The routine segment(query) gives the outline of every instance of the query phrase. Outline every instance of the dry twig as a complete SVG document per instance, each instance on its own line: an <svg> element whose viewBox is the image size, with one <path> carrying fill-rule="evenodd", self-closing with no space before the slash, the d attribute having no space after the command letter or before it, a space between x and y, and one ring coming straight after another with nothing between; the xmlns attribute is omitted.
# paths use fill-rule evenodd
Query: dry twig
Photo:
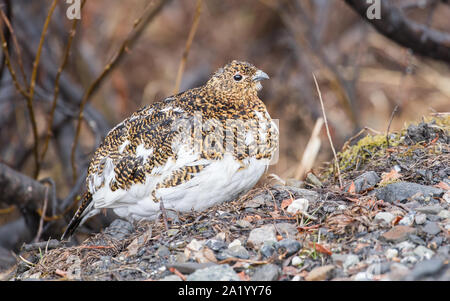
<svg viewBox="0 0 450 301"><path fill-rule="evenodd" d="M183 75L187 59L190 49L192 43L195 36L195 34L197 30L201 13L202 4L203 0L197 0L196 9L193 23L191 27L185 47L180 64L178 70L177 74L175 87L174 94L176 94L179 92L182 76Z"/></svg>
<svg viewBox="0 0 450 301"><path fill-rule="evenodd" d="M337 156L332 140L328 124L324 106L322 98L320 89L315 76L313 72L313 76L316 87L318 93L321 106L323 114L324 122L326 127L328 139L329 139L330 145L332 149L334 157L336 169L337 169L338 176L340 187L341 189L343 186L338 159Z"/></svg>

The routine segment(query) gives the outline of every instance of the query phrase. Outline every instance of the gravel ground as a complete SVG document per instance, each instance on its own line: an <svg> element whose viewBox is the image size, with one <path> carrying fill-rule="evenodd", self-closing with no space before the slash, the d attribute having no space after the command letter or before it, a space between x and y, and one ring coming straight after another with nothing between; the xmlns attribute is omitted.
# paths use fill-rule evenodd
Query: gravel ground
<svg viewBox="0 0 450 301"><path fill-rule="evenodd" d="M240 199L213 207L206 211L175 215L170 218L170 229L166 232L161 221L134 224L118 219L102 232L92 236L79 245L65 246L56 241L50 241L38 249L28 246L21 252L22 259L5 273L1 274L5 279L20 280L32 279L101 280L255 280L264 281L289 280L293 281L338 280L450 280L449 258L450 208L450 162L448 128L431 122L411 126L397 136L401 141L384 153L342 175L345 189L338 189L334 179L309 182L293 181L287 183L272 183L255 189Z"/></svg>

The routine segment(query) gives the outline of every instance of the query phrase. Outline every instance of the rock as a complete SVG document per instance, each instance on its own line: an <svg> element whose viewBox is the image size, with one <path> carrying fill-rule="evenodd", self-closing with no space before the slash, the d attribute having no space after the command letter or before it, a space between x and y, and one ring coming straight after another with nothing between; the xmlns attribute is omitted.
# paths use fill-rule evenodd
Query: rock
<svg viewBox="0 0 450 301"><path fill-rule="evenodd" d="M251 227L251 223L249 221L242 219L240 221L239 219L236 223L236 225L240 227L241 228L249 228Z"/></svg>
<svg viewBox="0 0 450 301"><path fill-rule="evenodd" d="M230 257L234 257L244 259L249 259L250 257L250 255L248 251L241 245L237 245L230 247L221 253L220 260L222 260Z"/></svg>
<svg viewBox="0 0 450 301"><path fill-rule="evenodd" d="M419 257L421 259L431 259L434 255L435 253L431 250L421 245L414 249L413 253Z"/></svg>
<svg viewBox="0 0 450 301"><path fill-rule="evenodd" d="M305 181L308 183L312 184L314 186L318 187L322 187L322 183L321 182L313 173L309 172L306 177Z"/></svg>
<svg viewBox="0 0 450 301"><path fill-rule="evenodd" d="M307 213L308 208L309 206L309 202L308 200L304 198L299 198L301 199L296 199L287 207L286 211L291 214L294 215L298 213L298 212L302 212Z"/></svg>
<svg viewBox="0 0 450 301"><path fill-rule="evenodd" d="M285 183L287 187L288 186L291 186L299 188L304 188L305 186L305 185L304 181L298 180L294 178L288 178Z"/></svg>
<svg viewBox="0 0 450 301"><path fill-rule="evenodd" d="M390 224L394 219L395 217L396 216L388 212L379 212L379 214L378 212L374 218L374 222L377 223L379 223L383 225L390 225Z"/></svg>
<svg viewBox="0 0 450 301"><path fill-rule="evenodd" d="M310 281L318 281L325 280L329 279L335 267L334 265L327 265L325 266L317 267L310 271L308 275L305 278L305 280Z"/></svg>
<svg viewBox="0 0 450 301"><path fill-rule="evenodd" d="M296 199L301 198L307 199L307 200L311 202L315 202L319 200L319 194L313 190L303 189L291 186L283 186L283 189L288 191L294 194Z"/></svg>
<svg viewBox="0 0 450 301"><path fill-rule="evenodd" d="M415 215L413 214L407 214L400 220L398 224L400 225L409 226L413 226L414 222Z"/></svg>
<svg viewBox="0 0 450 301"><path fill-rule="evenodd" d="M276 232L275 227L271 224L269 224L252 230L249 235L247 242L248 245L258 250L265 242L275 242L277 241L276 236Z"/></svg>
<svg viewBox="0 0 450 301"><path fill-rule="evenodd" d="M248 208L257 208L265 204L267 196L265 195L259 195L245 203L245 207Z"/></svg>
<svg viewBox="0 0 450 301"><path fill-rule="evenodd" d="M414 183L406 182L399 182L395 183L389 184L376 190L376 196L379 200L383 200L386 202L404 201L409 199L414 196L415 200L420 197L424 198L429 197L440 197L444 194L444 190L437 188Z"/></svg>
<svg viewBox="0 0 450 301"><path fill-rule="evenodd" d="M166 246L162 245L156 250L155 254L159 257L168 257L170 255L170 251Z"/></svg>
<svg viewBox="0 0 450 301"><path fill-rule="evenodd" d="M239 281L240 279L236 272L227 264L222 264L220 265L213 265L213 266L197 270L186 278L186 280L191 281Z"/></svg>
<svg viewBox="0 0 450 301"><path fill-rule="evenodd" d="M426 214L420 213L422 214L417 214L415 217L415 222L417 225L421 225L425 223L426 221Z"/></svg>
<svg viewBox="0 0 450 301"><path fill-rule="evenodd" d="M165 276L165 277L160 279L159 281L180 281L182 280L179 276L175 275L167 275L169 276Z"/></svg>
<svg viewBox="0 0 450 301"><path fill-rule="evenodd" d="M224 241L215 239L210 239L206 241L205 245L212 250L217 252L218 251L222 250L227 248L227 244Z"/></svg>
<svg viewBox="0 0 450 301"><path fill-rule="evenodd" d="M104 231L104 233L109 235L112 238L118 240L122 240L126 238L131 235L134 231L134 227L130 222L120 219L115 219Z"/></svg>
<svg viewBox="0 0 450 301"><path fill-rule="evenodd" d="M288 256L292 255L298 251L299 251L302 246L301 245L299 241L291 239L283 239L277 242L276 242L274 246L278 254L285 254L286 252L286 256Z"/></svg>
<svg viewBox="0 0 450 301"><path fill-rule="evenodd" d="M359 263L359 259L357 255L352 254L348 254L344 262L343 263L343 267L345 270L354 265L358 263Z"/></svg>
<svg viewBox="0 0 450 301"><path fill-rule="evenodd" d="M297 266L302 264L304 262L303 259L302 259L298 256L294 256L291 261L291 265L293 266Z"/></svg>
<svg viewBox="0 0 450 301"><path fill-rule="evenodd" d="M422 228L422 230L426 233L430 235L435 235L442 231L436 222L427 222Z"/></svg>
<svg viewBox="0 0 450 301"><path fill-rule="evenodd" d="M277 280L280 274L280 269L277 265L273 264L265 264L255 270L255 271L251 278L252 281L273 281Z"/></svg>
<svg viewBox="0 0 450 301"><path fill-rule="evenodd" d="M298 231L296 225L292 223L277 223L275 226L282 235L284 237L294 239L298 233Z"/></svg>
<svg viewBox="0 0 450 301"><path fill-rule="evenodd" d="M387 259L391 259L397 257L398 255L398 251L395 249L388 249L385 251L385 255Z"/></svg>
<svg viewBox="0 0 450 301"><path fill-rule="evenodd" d="M405 240L410 236L408 235L415 233L417 229L410 227L401 225L397 225L388 231L384 233L380 236L380 239L382 239L388 242L392 242L396 243L401 242Z"/></svg>
<svg viewBox="0 0 450 301"><path fill-rule="evenodd" d="M429 260L425 260L418 263L415 266L411 272L405 279L406 280L419 280L420 278L438 273L444 265L443 261L439 259L431 259Z"/></svg>
<svg viewBox="0 0 450 301"><path fill-rule="evenodd" d="M389 262L378 262L372 264L367 268L366 272L372 275L381 275L386 273L389 272L391 263Z"/></svg>
<svg viewBox="0 0 450 301"><path fill-rule="evenodd" d="M228 246L228 248L231 248L237 246L242 246L242 244L240 240L238 239L236 239L232 241Z"/></svg>
<svg viewBox="0 0 450 301"><path fill-rule="evenodd" d="M409 240L414 243L420 245L424 245L426 244L424 240L418 236L414 234L412 234L409 236Z"/></svg>
<svg viewBox="0 0 450 301"><path fill-rule="evenodd" d="M400 250L402 253L403 254L408 252L412 250L417 246L409 241L404 241L397 244L396 243L396 248Z"/></svg>
<svg viewBox="0 0 450 301"><path fill-rule="evenodd" d="M438 216L442 218L443 219L450 219L450 211L448 210L441 210L438 214Z"/></svg>
<svg viewBox="0 0 450 301"><path fill-rule="evenodd" d="M358 272L353 278L353 280L358 281L372 281L373 279L373 275L367 272Z"/></svg>
<svg viewBox="0 0 450 301"><path fill-rule="evenodd" d="M166 268L168 269L173 268L177 269L178 271L184 274L190 274L196 271L197 270L204 269L209 267L216 266L217 264L210 262L206 263L188 262L176 262L174 263L166 264Z"/></svg>
<svg viewBox="0 0 450 301"><path fill-rule="evenodd" d="M260 253L266 258L270 257L275 253L275 249L273 245L274 244L264 244L260 249Z"/></svg>
<svg viewBox="0 0 450 301"><path fill-rule="evenodd" d="M433 214L435 215L439 213L442 209L442 207L436 204L434 205L423 206L415 208L416 211L419 212L427 214Z"/></svg>
<svg viewBox="0 0 450 301"><path fill-rule="evenodd" d="M391 280L396 281L404 279L404 277L410 273L408 267L403 264L395 262L393 262L390 267L390 271L392 271L389 273L388 280Z"/></svg>
<svg viewBox="0 0 450 301"><path fill-rule="evenodd" d="M369 189L374 187L377 183L378 184L381 179L377 174L377 173L373 171L369 171L364 173L359 176L354 180L355 192L357 193L361 193Z"/></svg>

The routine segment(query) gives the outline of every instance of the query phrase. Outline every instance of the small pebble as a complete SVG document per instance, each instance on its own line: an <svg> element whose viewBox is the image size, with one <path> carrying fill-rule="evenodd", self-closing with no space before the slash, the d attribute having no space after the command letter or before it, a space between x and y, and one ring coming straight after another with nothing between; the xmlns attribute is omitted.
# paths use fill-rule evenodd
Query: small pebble
<svg viewBox="0 0 450 301"><path fill-rule="evenodd" d="M379 223L383 225L390 225L390 224L395 217L396 216L388 212L380 212L378 213L377 213L374 219L375 224L376 223Z"/></svg>
<svg viewBox="0 0 450 301"><path fill-rule="evenodd" d="M442 231L436 222L427 222L423 228L422 229L424 232L430 235L435 235Z"/></svg>
<svg viewBox="0 0 450 301"><path fill-rule="evenodd" d="M284 254L285 252L287 257L288 256L292 255L301 249L301 244L297 240L289 239L283 239L275 243L275 248L279 254Z"/></svg>
<svg viewBox="0 0 450 301"><path fill-rule="evenodd" d="M273 245L271 244L265 244L261 247L260 251L261 253L265 258L269 258L270 257L275 253L275 249Z"/></svg>
<svg viewBox="0 0 450 301"><path fill-rule="evenodd" d="M431 259L434 255L435 253L431 250L421 245L414 249L414 254L418 256L421 259Z"/></svg>
<svg viewBox="0 0 450 301"><path fill-rule="evenodd" d="M296 266L301 265L303 263L303 259L302 259L298 256L294 256L291 261L291 265Z"/></svg>
<svg viewBox="0 0 450 301"><path fill-rule="evenodd" d="M397 257L398 255L398 251L395 249L388 249L385 251L385 255L387 259L391 259Z"/></svg>
<svg viewBox="0 0 450 301"><path fill-rule="evenodd" d="M417 214L415 217L415 222L417 225L421 225L425 223L426 221L426 214L420 213L422 214Z"/></svg>

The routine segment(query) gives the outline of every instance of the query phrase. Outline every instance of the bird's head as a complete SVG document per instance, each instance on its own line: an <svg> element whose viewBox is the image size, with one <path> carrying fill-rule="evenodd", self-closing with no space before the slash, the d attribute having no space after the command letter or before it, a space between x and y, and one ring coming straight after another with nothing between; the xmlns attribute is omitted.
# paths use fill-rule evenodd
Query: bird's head
<svg viewBox="0 0 450 301"><path fill-rule="evenodd" d="M233 60L232 62L217 70L210 80L207 82L206 86L210 89L214 90L215 94L218 94L231 101L241 101L250 100L255 97L257 97L257 92L262 89L261 80L268 79L270 78L266 73L249 63L240 61Z"/></svg>

